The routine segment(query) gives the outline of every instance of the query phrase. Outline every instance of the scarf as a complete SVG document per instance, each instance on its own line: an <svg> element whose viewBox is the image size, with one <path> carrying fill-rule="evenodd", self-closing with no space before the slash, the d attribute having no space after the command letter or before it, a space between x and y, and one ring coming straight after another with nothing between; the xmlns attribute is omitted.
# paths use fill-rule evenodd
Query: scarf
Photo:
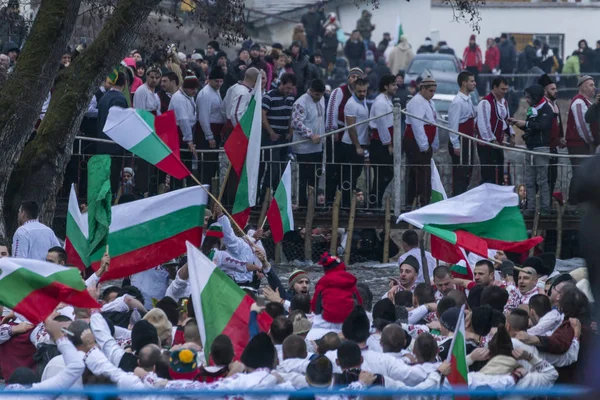
<svg viewBox="0 0 600 400"><path fill-rule="evenodd" d="M512 373L516 368L520 367L520 364L512 357L501 355L497 355L488 361L487 363L479 372L484 374L491 375L504 375Z"/></svg>
<svg viewBox="0 0 600 400"><path fill-rule="evenodd" d="M538 110L540 110L546 102L545 98L542 98L539 103L535 106L529 107L527 111L527 118L534 117L536 117L538 114Z"/></svg>

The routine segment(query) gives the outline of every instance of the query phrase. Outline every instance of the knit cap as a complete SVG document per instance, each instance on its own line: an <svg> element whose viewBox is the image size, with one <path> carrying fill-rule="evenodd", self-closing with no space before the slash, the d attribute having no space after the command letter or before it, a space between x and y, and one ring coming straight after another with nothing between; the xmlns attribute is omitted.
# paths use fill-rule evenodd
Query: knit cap
<svg viewBox="0 0 600 400"><path fill-rule="evenodd" d="M169 372L172 379L181 380L193 380L199 373L196 359L197 357L197 351L190 349L181 349L171 352L170 358Z"/></svg>
<svg viewBox="0 0 600 400"><path fill-rule="evenodd" d="M291 289L297 283L301 280L304 279L308 279L310 282L310 279L307 273L303 270L294 270L289 277L288 282L289 288Z"/></svg>

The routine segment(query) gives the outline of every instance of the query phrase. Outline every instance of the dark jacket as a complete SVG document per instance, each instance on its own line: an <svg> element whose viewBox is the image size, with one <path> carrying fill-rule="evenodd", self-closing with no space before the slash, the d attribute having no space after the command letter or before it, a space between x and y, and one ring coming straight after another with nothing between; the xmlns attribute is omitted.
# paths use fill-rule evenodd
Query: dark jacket
<svg viewBox="0 0 600 400"><path fill-rule="evenodd" d="M365 48L364 43L360 41L356 41L348 40L346 43L344 50L344 53L348 59L350 64L350 69L358 66L361 60L365 58L366 51Z"/></svg>
<svg viewBox="0 0 600 400"><path fill-rule="evenodd" d="M422 45L418 48L417 53L417 54L428 53L432 53L434 52L433 47L433 45Z"/></svg>
<svg viewBox="0 0 600 400"><path fill-rule="evenodd" d="M515 70L516 64L515 66L517 56L516 55L516 51L514 45L509 40L505 40L505 41L499 44L498 47L500 54L500 60L499 69L505 74L511 74Z"/></svg>
<svg viewBox="0 0 600 400"><path fill-rule="evenodd" d="M526 121L525 132L523 138L525 141L528 149L533 149L537 147L548 147L550 144L550 140L552 128L552 121L554 117L554 113L552 108L545 100L542 105L530 108L531 112ZM538 85L534 85L529 87L525 90L536 103L542 100L544 95L544 90L542 86Z"/></svg>
<svg viewBox="0 0 600 400"><path fill-rule="evenodd" d="M370 40L372 31L376 28L371 22L371 14L367 12L366 14L362 16L357 22L356 29L360 34L364 40Z"/></svg>
<svg viewBox="0 0 600 400"><path fill-rule="evenodd" d="M0 43L4 44L10 41L15 43L19 47L21 47L27 34L26 24L23 16L17 13L7 13L7 7L4 7L0 12Z"/></svg>
<svg viewBox="0 0 600 400"><path fill-rule="evenodd" d="M306 90L307 86L310 82L310 78L309 63L307 58L303 55L302 48L300 48L300 52L298 56L292 60L292 68L297 79L297 90L298 96L302 95Z"/></svg>
<svg viewBox="0 0 600 400"><path fill-rule="evenodd" d="M339 42L335 33L332 35L324 35L323 41L321 49L323 53L323 60L327 65L331 64L335 64L336 59L337 55L337 50L339 46Z"/></svg>
<svg viewBox="0 0 600 400"><path fill-rule="evenodd" d="M245 72L249 67L245 62L238 58L231 63L232 70L233 69L232 74L236 79L236 83L237 81L241 81L244 79L245 73ZM247 65L245 69L239 68L243 65Z"/></svg>
<svg viewBox="0 0 600 400"><path fill-rule="evenodd" d="M321 69L317 65L313 63L309 63L308 65L309 69L309 76L307 81L307 85L315 79L319 79L323 80L323 77Z"/></svg>
<svg viewBox="0 0 600 400"><path fill-rule="evenodd" d="M534 47L530 45L527 45L522 53L519 54L518 59L518 73L526 73L535 65L536 61L536 51ZM502 54L501 57L502 60Z"/></svg>
<svg viewBox="0 0 600 400"><path fill-rule="evenodd" d="M321 21L323 16L316 12L308 12L302 16L301 21L304 27L307 36L318 36L322 30Z"/></svg>

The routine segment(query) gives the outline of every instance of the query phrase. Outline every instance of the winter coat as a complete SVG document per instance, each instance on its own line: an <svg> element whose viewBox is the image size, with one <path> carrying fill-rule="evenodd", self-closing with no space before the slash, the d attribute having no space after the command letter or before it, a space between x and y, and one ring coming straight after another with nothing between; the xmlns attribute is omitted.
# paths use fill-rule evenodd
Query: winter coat
<svg viewBox="0 0 600 400"><path fill-rule="evenodd" d="M243 61L238 58L232 62L231 65L233 69L233 74L232 74L236 79L236 83L243 80L245 75L245 71L248 69L248 65ZM246 65L247 68L244 69L240 68L242 65Z"/></svg>
<svg viewBox="0 0 600 400"><path fill-rule="evenodd" d="M292 60L292 68L297 79L297 84L296 86L298 95L302 95L306 91L307 87L310 83L310 78L309 63L307 58L303 55L302 48L297 58Z"/></svg>
<svg viewBox="0 0 600 400"><path fill-rule="evenodd" d="M375 70L380 79L383 75L385 75L391 74L391 71L386 64L385 60L382 56L377 62L377 64L375 68Z"/></svg>
<svg viewBox="0 0 600 400"><path fill-rule="evenodd" d="M430 44L428 45L421 45L417 51L417 54L428 53L434 53L433 47L434 46Z"/></svg>
<svg viewBox="0 0 600 400"><path fill-rule="evenodd" d="M4 44L8 42L13 42L19 47L22 45L27 34L27 29L24 17L17 13L8 14L6 6L0 12L0 43Z"/></svg>
<svg viewBox="0 0 600 400"><path fill-rule="evenodd" d="M441 54L444 54L455 55L455 51L453 49L446 45L444 45L440 47L437 52Z"/></svg>
<svg viewBox="0 0 600 400"><path fill-rule="evenodd" d="M322 16L315 12L308 12L302 16L301 21L304 27L307 36L318 36L321 32L322 28L321 23Z"/></svg>
<svg viewBox="0 0 600 400"><path fill-rule="evenodd" d="M331 72L330 79L329 77L328 83L333 87L337 87L346 82L349 71L348 66L346 59L342 57L338 57L335 62L335 66Z"/></svg>
<svg viewBox="0 0 600 400"><path fill-rule="evenodd" d="M357 21L356 29L360 34L363 40L370 40L372 31L376 28L371 22L371 13L367 13L363 16Z"/></svg>
<svg viewBox="0 0 600 400"><path fill-rule="evenodd" d="M366 51L364 45L361 41L356 41L348 40L346 44L344 52L350 63L350 68L358 66L361 60L365 58Z"/></svg>
<svg viewBox="0 0 600 400"><path fill-rule="evenodd" d="M584 73L590 73L594 72L594 51L588 47L587 46L584 50L580 51L579 52L580 56L580 60L581 72Z"/></svg>
<svg viewBox="0 0 600 400"><path fill-rule="evenodd" d="M335 64L339 43L336 35L334 31L333 34L324 36L322 45L321 49L323 54L323 58L326 64L326 65Z"/></svg>
<svg viewBox="0 0 600 400"><path fill-rule="evenodd" d="M579 56L576 55L572 55L567 58L565 63L564 64L562 71L563 74L574 74L578 75L581 73L580 66Z"/></svg>
<svg viewBox="0 0 600 400"><path fill-rule="evenodd" d="M515 63L516 61L516 51L514 45L509 40L505 40L505 41L499 44L498 47L500 55L500 60L499 69L505 74L512 74L516 67Z"/></svg>
<svg viewBox="0 0 600 400"><path fill-rule="evenodd" d="M480 47L477 44L473 50L470 46L466 47L463 53L463 69L471 67L475 67L480 72L482 67L483 62L482 55Z"/></svg>
<svg viewBox="0 0 600 400"><path fill-rule="evenodd" d="M382 56L388 47L390 42L389 40L383 39L384 40L380 41L377 47L377 53L381 56Z"/></svg>
<svg viewBox="0 0 600 400"><path fill-rule="evenodd" d="M518 73L526 73L535 65L536 57L536 51L534 47L528 44L525 48L524 51L519 54L518 59Z"/></svg>
<svg viewBox="0 0 600 400"><path fill-rule="evenodd" d="M414 53L406 37L402 37L400 41L394 48L390 53L388 59L388 64L392 73L392 74L396 75L400 70L405 70L411 62L414 57Z"/></svg>
<svg viewBox="0 0 600 400"><path fill-rule="evenodd" d="M324 320L331 323L343 323L344 321L352 311L355 305L362 304L362 300L356 286L357 278L346 271L344 264L338 266L326 271L323 277L317 282L311 304L311 311L317 315L321 315Z"/></svg>
<svg viewBox="0 0 600 400"><path fill-rule="evenodd" d="M301 24L297 24L294 29L293 35L292 38L292 42L300 42L302 46L302 49L306 49L308 47L307 44L306 36L303 25Z"/></svg>
<svg viewBox="0 0 600 400"><path fill-rule="evenodd" d="M534 107L529 108L536 111L531 113L528 110L527 124L523 138L525 141L528 149L533 149L537 147L548 147L550 144L550 139L552 127L552 122L554 117L554 113L550 105L546 102L538 109Z"/></svg>
<svg viewBox="0 0 600 400"><path fill-rule="evenodd" d="M309 70L309 74L307 82L308 83L312 82L315 79L321 79L322 81L323 77L321 71L321 70L318 66L313 63L309 62L308 66Z"/></svg>
<svg viewBox="0 0 600 400"><path fill-rule="evenodd" d="M495 69L497 69L500 63L500 53L499 49L495 46L494 46L487 49L485 55L485 65L490 72L494 70Z"/></svg>

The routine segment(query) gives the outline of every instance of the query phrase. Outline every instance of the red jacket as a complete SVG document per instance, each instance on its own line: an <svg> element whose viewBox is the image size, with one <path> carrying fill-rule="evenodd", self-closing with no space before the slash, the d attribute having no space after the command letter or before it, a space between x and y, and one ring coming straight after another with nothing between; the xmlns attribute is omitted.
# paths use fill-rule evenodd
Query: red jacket
<svg viewBox="0 0 600 400"><path fill-rule="evenodd" d="M488 68L490 72L495 69L498 68L500 61L500 54L499 50L496 45L492 47L487 49L485 55L485 64Z"/></svg>
<svg viewBox="0 0 600 400"><path fill-rule="evenodd" d="M468 46L464 49L463 58L463 69L466 69L468 67L476 67L479 72L481 69L483 62L481 50L479 46L476 46L475 50L470 50L472 49Z"/></svg>
<svg viewBox="0 0 600 400"><path fill-rule="evenodd" d="M30 331L26 333L12 336L8 341L0 345L0 369L5 379L8 379L17 368L22 367L28 368L35 372L36 363L33 358L36 349L30 340ZM9 323L9 325L15 326L17 324Z"/></svg>
<svg viewBox="0 0 600 400"><path fill-rule="evenodd" d="M311 301L311 311L317 314L321 314L324 320L331 323L343 323L356 304L362 304L362 300L356 286L357 280L355 276L347 272L343 263L329 270L326 270L325 275L316 283L315 292Z"/></svg>

